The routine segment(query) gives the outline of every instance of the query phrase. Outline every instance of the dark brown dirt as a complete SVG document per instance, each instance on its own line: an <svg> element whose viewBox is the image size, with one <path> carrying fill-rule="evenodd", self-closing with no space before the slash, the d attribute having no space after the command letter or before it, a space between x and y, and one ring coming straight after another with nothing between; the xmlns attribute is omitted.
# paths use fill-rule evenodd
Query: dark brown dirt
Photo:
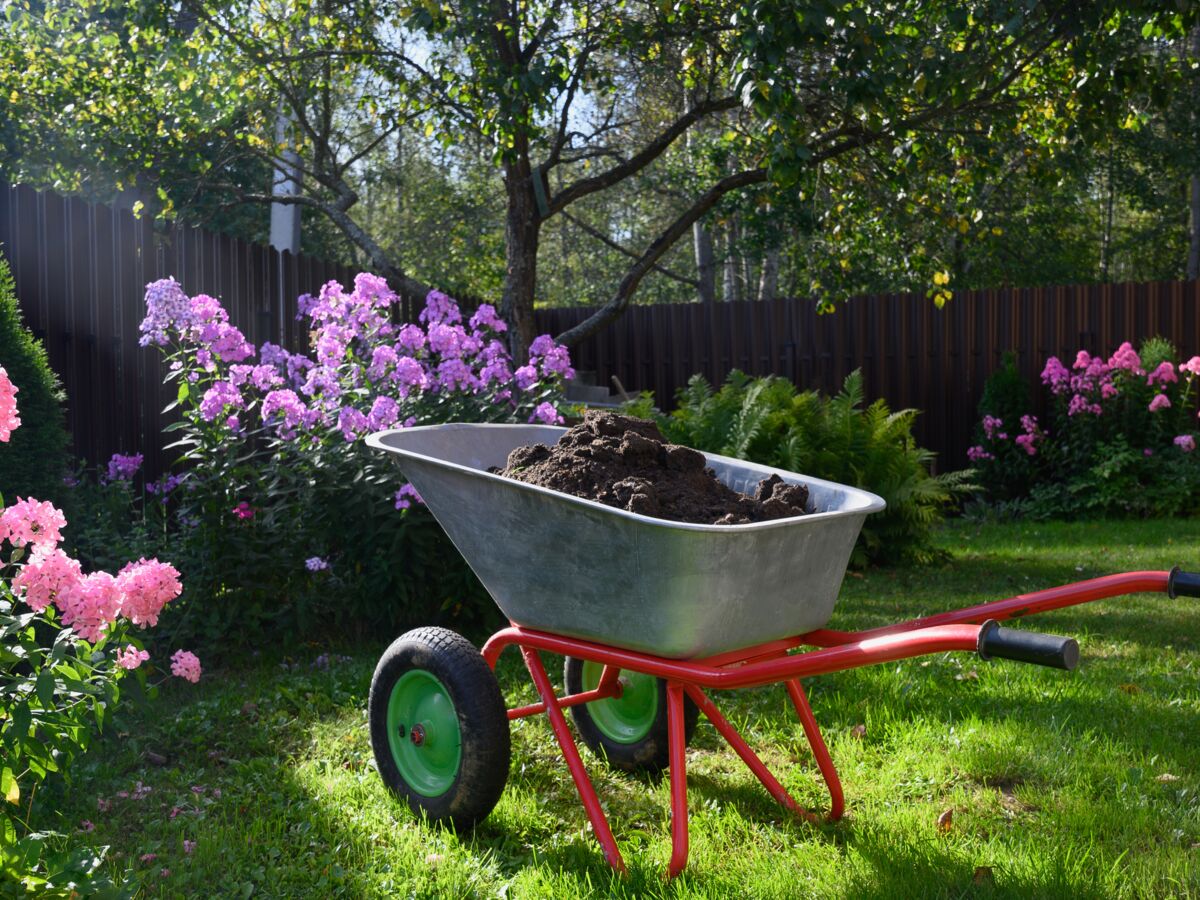
<svg viewBox="0 0 1200 900"><path fill-rule="evenodd" d="M736 525L800 515L808 510L808 489L802 485L789 485L773 474L758 485L754 498L735 491L718 480L699 451L667 443L655 423L605 411L589 410L582 423L570 429L553 448L540 444L513 449L503 470L492 470L504 476L599 502L636 513L674 521L707 524Z"/></svg>

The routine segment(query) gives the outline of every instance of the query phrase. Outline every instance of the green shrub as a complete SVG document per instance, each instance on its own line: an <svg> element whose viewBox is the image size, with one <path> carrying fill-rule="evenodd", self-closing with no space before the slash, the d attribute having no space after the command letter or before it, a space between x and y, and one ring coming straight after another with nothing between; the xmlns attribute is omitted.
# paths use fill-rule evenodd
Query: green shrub
<svg viewBox="0 0 1200 900"><path fill-rule="evenodd" d="M776 377L755 379L735 370L715 393L705 379L695 375L680 394L678 410L659 420L665 435L677 443L858 487L875 493L887 500L887 510L867 518L852 560L854 564L908 560L927 561L937 556L930 536L957 494L970 489L968 471L932 477L927 469L935 454L918 446L910 433L918 411L891 412L882 399L864 407L861 371L849 374L840 393L829 399L815 392L798 392L789 381Z"/></svg>
<svg viewBox="0 0 1200 900"><path fill-rule="evenodd" d="M993 440L1004 432L999 429L1010 428L1015 438L1017 426L1030 407L1030 384L1018 370L1015 353L1009 352L1003 355L1001 366L987 378L978 408L981 422L976 428L976 448L988 445L991 449L986 465L977 468L978 480L989 496L996 500L1010 500L1027 492L1033 473L1040 461L1031 456L1011 440ZM980 455L976 449L971 458Z"/></svg>
<svg viewBox="0 0 1200 900"><path fill-rule="evenodd" d="M11 499L34 496L40 499L58 500L63 494L62 479L66 471L68 438L64 423L62 404L64 397L57 377L51 369L43 346L24 325L7 262L0 255L0 355L9 377L19 390L18 399L25 425L14 432L10 441L0 445L0 492Z"/></svg>

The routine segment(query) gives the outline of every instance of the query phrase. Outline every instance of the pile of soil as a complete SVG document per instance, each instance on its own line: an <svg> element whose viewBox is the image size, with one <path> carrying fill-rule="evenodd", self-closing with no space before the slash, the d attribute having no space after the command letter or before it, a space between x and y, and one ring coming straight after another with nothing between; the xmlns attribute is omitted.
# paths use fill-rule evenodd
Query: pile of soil
<svg viewBox="0 0 1200 900"><path fill-rule="evenodd" d="M761 482L752 497L736 492L717 479L700 452L667 442L655 423L605 411L588 410L582 423L568 430L554 447L538 444L516 448L508 456L506 468L491 470L496 474L592 500L624 510L668 520L703 524L736 525L801 515L808 510L808 487L788 484L774 474Z"/></svg>

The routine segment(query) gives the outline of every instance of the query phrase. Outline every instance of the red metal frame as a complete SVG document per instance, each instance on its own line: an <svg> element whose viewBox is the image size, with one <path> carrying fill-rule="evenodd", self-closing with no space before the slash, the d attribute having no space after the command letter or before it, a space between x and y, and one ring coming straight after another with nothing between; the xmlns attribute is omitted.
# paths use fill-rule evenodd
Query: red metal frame
<svg viewBox="0 0 1200 900"><path fill-rule="evenodd" d="M675 876L685 868L688 852L688 827L684 714L684 696L690 697L778 803L814 824L821 818L798 805L704 692L704 688L719 690L752 687L784 682L831 798L826 820L837 821L845 809L839 777L799 678L945 651L977 649L981 624L988 620L1002 620L1136 592L1168 592L1170 572L1143 571L1107 576L861 632L822 630L697 660L674 660L511 625L492 636L483 648L483 656L493 670L501 652L510 645L518 646L542 702L508 710L510 720L545 712L608 864L624 873L625 866L598 797L587 774L562 709L599 699L620 696L619 672L626 669L666 680L670 774L672 851L668 875ZM564 697L557 696L541 661L540 651L564 654L606 666L596 689ZM817 648L794 655L789 651L805 646Z"/></svg>

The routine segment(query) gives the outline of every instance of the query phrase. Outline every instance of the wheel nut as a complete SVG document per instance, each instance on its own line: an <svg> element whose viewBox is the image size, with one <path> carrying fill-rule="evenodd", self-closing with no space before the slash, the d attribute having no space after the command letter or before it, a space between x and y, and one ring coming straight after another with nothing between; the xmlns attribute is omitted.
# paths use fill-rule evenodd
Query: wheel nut
<svg viewBox="0 0 1200 900"><path fill-rule="evenodd" d="M425 730L423 726L418 723L411 728L410 739L415 746L421 746L425 740Z"/></svg>

